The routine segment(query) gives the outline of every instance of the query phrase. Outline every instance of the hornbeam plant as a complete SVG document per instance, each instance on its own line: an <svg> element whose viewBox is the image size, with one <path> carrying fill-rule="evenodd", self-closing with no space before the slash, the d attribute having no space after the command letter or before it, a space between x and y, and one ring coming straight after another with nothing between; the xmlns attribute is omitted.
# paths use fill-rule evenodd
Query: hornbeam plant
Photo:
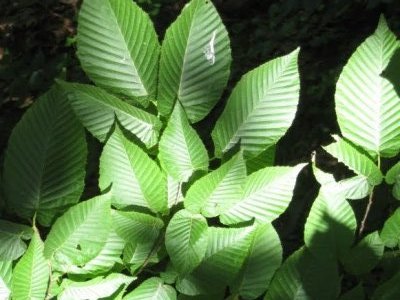
<svg viewBox="0 0 400 300"><path fill-rule="evenodd" d="M366 232L369 212L375 200L374 189L385 182L393 187L393 196L400 201L400 162L384 173L380 160L396 156L400 149L400 99L395 89L400 77L392 76L382 77L382 71L393 69L391 59L400 45L382 17L376 31L357 48L344 68L337 84L335 99L337 116L342 134L323 149L355 173L353 177L337 181L334 176L319 169L313 159L311 164L321 188L304 225L304 246L283 260L280 237L271 223L286 210L291 201L297 177L306 164L302 163L295 166L273 166L274 147L291 125L297 109L300 86L298 60L299 49L265 63L244 75L233 89L211 135L215 150L211 156L193 125L206 117L219 100L230 75L231 53L228 34L213 4L206 0L192 0L186 5L177 19L167 30L161 46L149 16L130 0L84 0L78 18L77 54L83 69L95 85L89 85L59 81L30 108L12 132L5 155L2 182L0 233L0 299L210 299L366 299L399 299L399 269L388 274L372 291L364 281L367 274L383 261L385 254L395 254L400 242L400 209L393 212L380 231ZM99 162L98 193L89 199L84 192L88 151L86 133L92 134L103 146ZM364 199L368 201L364 216L358 221L348 200ZM352 275L354 286L341 288L341 279Z"/></svg>

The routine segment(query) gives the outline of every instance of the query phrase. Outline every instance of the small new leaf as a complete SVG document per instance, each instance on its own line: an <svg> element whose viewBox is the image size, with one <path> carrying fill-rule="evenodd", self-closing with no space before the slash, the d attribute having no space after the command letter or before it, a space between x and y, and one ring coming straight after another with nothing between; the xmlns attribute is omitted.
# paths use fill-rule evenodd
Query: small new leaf
<svg viewBox="0 0 400 300"><path fill-rule="evenodd" d="M14 260L18 258L23 255L27 247L23 240L29 240L31 237L33 232L32 228L27 226L3 220L0 220L0 261Z"/></svg>
<svg viewBox="0 0 400 300"><path fill-rule="evenodd" d="M372 185L378 185L383 181L383 176L380 170L370 158L360 152L347 141L337 136L333 136L337 141L323 148L330 154L335 157L341 162L347 166L357 174L362 175L368 178L369 183Z"/></svg>
<svg viewBox="0 0 400 300"><path fill-rule="evenodd" d="M185 208L193 212L201 213L206 217L215 217L235 203L239 201L241 196L246 175L246 166L244 161L242 152L240 152L223 165L222 166L196 181L189 189L184 200Z"/></svg>

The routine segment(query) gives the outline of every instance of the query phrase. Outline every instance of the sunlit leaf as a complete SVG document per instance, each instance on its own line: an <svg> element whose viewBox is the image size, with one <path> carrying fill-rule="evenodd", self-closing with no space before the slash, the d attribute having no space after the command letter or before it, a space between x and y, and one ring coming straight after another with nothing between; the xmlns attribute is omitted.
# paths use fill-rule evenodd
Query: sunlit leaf
<svg viewBox="0 0 400 300"><path fill-rule="evenodd" d="M292 199L294 188L298 174L306 164L299 164L294 167L267 167L256 172L247 177L244 187L244 191L240 200L223 212L220 217L221 222L225 224L233 224L251 220L253 218L260 223L267 223L271 222L284 212Z"/></svg>
<svg viewBox="0 0 400 300"><path fill-rule="evenodd" d="M113 273L105 277L97 277L88 281L80 282L75 282L71 280L67 279L64 280L62 286L63 290L58 297L58 299L63 300L95 300L108 297L114 294L121 286L125 285L129 285L135 278L127 276L122 274L117 274Z"/></svg>
<svg viewBox="0 0 400 300"><path fill-rule="evenodd" d="M148 16L136 3L129 0L84 0L79 13L77 43L78 48L77 55L84 70L96 84L118 94L122 94L135 99L140 104L147 105L149 101L148 96L155 96L157 85L159 46L158 39L153 24Z"/></svg>
<svg viewBox="0 0 400 300"><path fill-rule="evenodd" d="M189 120L193 123L203 119L218 101L229 78L231 58L231 54L228 34L212 2L207 0L192 0L186 5L177 19L166 31L161 53L158 92L158 108L161 114L169 115L177 101L181 104Z"/></svg>
<svg viewBox="0 0 400 300"><path fill-rule="evenodd" d="M75 83L69 83L58 81L58 83L67 93L68 99L75 113L81 122L90 133L102 142L105 142L116 120L128 131L134 135L148 147L152 147L157 143L159 134L162 124L155 116L139 108L133 106L108 93L100 88L94 86Z"/></svg>
<svg viewBox="0 0 400 300"><path fill-rule="evenodd" d="M282 260L282 248L279 237L274 228L271 224L262 224L257 226L252 235L252 240L249 248L247 257L237 278L231 286L231 288L234 292L240 294L245 299L255 299L265 292L274 274L281 264Z"/></svg>
<svg viewBox="0 0 400 300"><path fill-rule="evenodd" d="M239 201L242 193L243 186L246 176L246 166L241 152L240 152L217 169L196 181L189 189L184 200L185 208L191 211L200 213L207 217L215 217L235 203Z"/></svg>
<svg viewBox="0 0 400 300"><path fill-rule="evenodd" d="M52 260L53 266L61 271L68 272L70 266L82 266L87 263L98 255L106 242L110 229L111 224L110 203L110 195L106 194L80 203L72 207L62 216L58 219L52 227L45 241L44 253L47 258Z"/></svg>
<svg viewBox="0 0 400 300"><path fill-rule="evenodd" d="M10 259L9 261L5 260L0 260L0 299L5 299L5 300L9 299L10 293L11 295L12 281L12 262Z"/></svg>
<svg viewBox="0 0 400 300"><path fill-rule="evenodd" d="M126 137L119 127L117 126L104 147L100 160L100 172L99 185L102 190L106 190L111 187L112 200L112 204L118 208L122 208L136 205L149 208L155 212L165 212L167 209L167 202L166 179L157 164L137 145Z"/></svg>
<svg viewBox="0 0 400 300"><path fill-rule="evenodd" d="M365 149L373 156L391 157L397 154L400 148L398 141L400 137L400 99L391 82L381 76L392 56L400 44L395 35L389 29L382 14L376 31L361 44L352 55L343 69L336 86L335 100L337 117L341 132L346 138Z"/></svg>
<svg viewBox="0 0 400 300"><path fill-rule="evenodd" d="M179 103L177 103L171 115L166 128L164 131L159 143L159 158L162 166L165 171L176 180L185 183L196 170L208 170L208 154L200 138L194 129L190 125L183 109Z"/></svg>
<svg viewBox="0 0 400 300"><path fill-rule="evenodd" d="M156 277L151 278L146 280L134 290L128 294L122 299L127 300L176 300L176 292L174 288L168 285L164 284L160 278Z"/></svg>
<svg viewBox="0 0 400 300"><path fill-rule="evenodd" d="M191 272L194 268L198 266L204 257L206 252L208 240L208 227L206 219L201 214L193 214L186 210L179 210L172 218L166 230L165 243L168 253L172 262L181 275L184 275Z"/></svg>
<svg viewBox="0 0 400 300"><path fill-rule="evenodd" d="M26 252L16 265L13 272L12 289L12 296L15 300L38 299L45 299L48 284L50 277L50 265L44 256L44 246L37 231L35 231L32 237L32 239Z"/></svg>
<svg viewBox="0 0 400 300"><path fill-rule="evenodd" d="M329 145L323 148L329 153L335 157L341 162L342 162L357 174L365 176L368 180L371 185L377 185L381 183L383 179L383 175L379 169L372 160L365 155L360 152L354 147L349 143L343 139L335 135L336 142Z"/></svg>
<svg viewBox="0 0 400 300"><path fill-rule="evenodd" d="M233 90L224 111L218 120L212 133L212 137L215 145L215 153L217 157L220 157L239 142L246 155L250 155L254 156L259 154L264 150L273 145L284 135L292 123L296 112L299 99L299 92L300 86L297 62L299 50L299 48L287 55L277 58L262 65L244 75Z"/></svg>

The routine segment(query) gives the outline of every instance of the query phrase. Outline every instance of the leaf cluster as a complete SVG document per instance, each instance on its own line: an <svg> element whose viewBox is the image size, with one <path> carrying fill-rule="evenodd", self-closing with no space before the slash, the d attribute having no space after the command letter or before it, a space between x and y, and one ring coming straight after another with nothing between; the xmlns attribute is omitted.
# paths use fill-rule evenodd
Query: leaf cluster
<svg viewBox="0 0 400 300"><path fill-rule="evenodd" d="M223 299L348 299L362 299L367 295L373 299L395 299L400 294L396 282L400 271L387 272L388 277L373 290L365 288L365 276L388 256L395 255L400 242L399 209L387 220L382 229L365 234L376 187L383 184L393 185L393 198L400 199L400 167L397 163L387 171L382 169L381 160L394 157L400 152L400 99L395 88L399 79L392 71L400 44L382 16L375 32L359 46L345 66L336 85L335 105L341 136L334 136L335 141L323 149L354 172L354 176L340 180L318 168L314 159L309 163L321 187L304 225L304 246L284 259L281 239L272 222L286 211L291 202L297 178L307 163L290 166L274 166L275 146L291 125L297 110L300 88L298 64L299 48L267 62L244 74L233 89L211 135L215 151L206 148L194 125L204 119L217 104L226 86L230 74L231 50L228 34L214 5L209 0L191 0L167 30L161 45L148 15L130 0L84 0L78 18L77 54L83 69L95 85L73 83L60 80L31 107L14 129L8 144L1 180L0 208L5 217L0 223L0 295L5 299ZM99 162L98 194L88 198L84 196L88 148L86 135L92 135L102 146ZM358 221L349 200L368 199L368 206L362 219ZM341 289L342 275L355 277L356 285L352 290ZM5 219L14 215L13 223Z"/></svg>

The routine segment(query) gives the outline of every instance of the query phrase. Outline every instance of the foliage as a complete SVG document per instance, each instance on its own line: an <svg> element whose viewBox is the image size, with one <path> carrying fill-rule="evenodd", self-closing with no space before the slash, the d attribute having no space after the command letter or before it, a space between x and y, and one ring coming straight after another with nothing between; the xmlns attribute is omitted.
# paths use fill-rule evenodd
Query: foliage
<svg viewBox="0 0 400 300"><path fill-rule="evenodd" d="M161 44L148 15L130 0L84 0L80 11L77 41L78 55L83 68L95 85L78 84L60 80L31 107L12 132L6 152L1 181L4 197L0 227L0 294L6 299L189 299L194 298L229 299L331 299L369 296L373 299L395 299L399 293L397 286L398 270L385 270L386 278L367 290L366 279L371 270L398 262L399 233L399 209L377 230L369 230L368 217L379 186L393 184L393 196L399 198L399 164L383 169L383 163L400 152L398 114L399 96L396 92L398 77L391 75L399 57L394 55L400 44L382 16L375 32L358 47L344 68L337 84L335 100L337 116L342 135L333 137L336 141L318 151L317 157L326 151L354 172L349 178L338 180L311 161L312 170L321 187L304 224L304 246L286 257L280 234L273 224L291 205L297 179L307 163L290 166L273 166L273 158L277 143L285 134L295 118L300 92L299 49L294 49L259 66L245 74L233 89L211 135L215 152L205 146L195 127L217 104L226 86L230 71L230 40L217 10L209 0L191 0L169 27ZM88 197L85 184L89 134L103 146L99 161L98 192ZM360 220L349 201L367 198L366 210ZM356 283L348 289L341 284L341 277L352 276ZM387 78L380 76L387 69L390 74Z"/></svg>

